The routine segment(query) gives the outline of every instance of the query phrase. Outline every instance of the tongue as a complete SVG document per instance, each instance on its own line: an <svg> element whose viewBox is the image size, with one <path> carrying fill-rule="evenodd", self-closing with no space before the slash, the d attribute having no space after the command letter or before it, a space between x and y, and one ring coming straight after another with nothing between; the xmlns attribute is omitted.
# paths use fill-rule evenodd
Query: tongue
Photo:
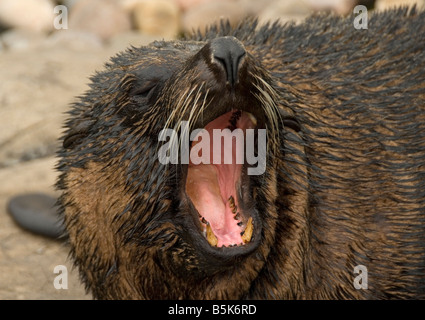
<svg viewBox="0 0 425 320"><path fill-rule="evenodd" d="M240 234L242 230L238 225L227 201L223 201L223 191L229 183L223 185L218 178L220 175L220 170L218 170L216 165L199 165L191 167L188 171L187 184L186 190L194 205L198 211L209 223L214 234L217 238L217 247L243 243L242 238ZM228 199L231 194L229 193Z"/></svg>
<svg viewBox="0 0 425 320"><path fill-rule="evenodd" d="M208 222L214 234L217 238L217 247L243 243L242 238L240 234L242 230L237 224L239 221L235 219L235 215L230 207L228 199L233 196L236 206L239 207L237 202L236 191L236 183L240 179L242 164L236 164L236 152L243 152L244 145L237 145L234 138L232 142L232 164L224 164L224 156L225 152L223 142L214 144L213 137L213 129L223 129L229 127L229 122L234 112L228 112L206 125L205 130L209 133L210 141L210 152L209 157L205 158L206 154L202 154L203 163L212 163L210 164L200 164L196 165L191 162L189 164L186 185L186 191L192 202L201 216L205 218ZM243 113L241 117L237 122L236 128L242 125L242 129L253 126L247 115ZM220 151L213 148L215 146L221 148L221 160L219 164L213 164L213 154ZM192 149L199 142L196 138L192 145ZM231 131L225 130L223 135L231 135Z"/></svg>

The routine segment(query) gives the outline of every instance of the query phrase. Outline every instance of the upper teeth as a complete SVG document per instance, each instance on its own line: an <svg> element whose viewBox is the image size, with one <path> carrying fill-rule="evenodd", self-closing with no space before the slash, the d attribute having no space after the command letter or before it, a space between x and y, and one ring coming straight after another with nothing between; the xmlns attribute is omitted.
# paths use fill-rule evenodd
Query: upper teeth
<svg viewBox="0 0 425 320"><path fill-rule="evenodd" d="M207 240L211 246L217 246L218 240L216 236L215 236L209 223L207 223L206 230L206 232Z"/></svg>
<svg viewBox="0 0 425 320"><path fill-rule="evenodd" d="M242 240L246 243L250 241L252 237L253 229L253 221L251 216L248 221L247 225L242 236Z"/></svg>
<svg viewBox="0 0 425 320"><path fill-rule="evenodd" d="M234 214L237 212L237 207L234 200L233 196L230 196L229 201L229 206Z"/></svg>

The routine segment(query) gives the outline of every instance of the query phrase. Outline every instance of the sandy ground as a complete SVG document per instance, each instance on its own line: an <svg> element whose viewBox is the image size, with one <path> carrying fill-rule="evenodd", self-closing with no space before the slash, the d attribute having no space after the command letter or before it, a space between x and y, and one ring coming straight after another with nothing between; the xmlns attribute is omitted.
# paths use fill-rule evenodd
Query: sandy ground
<svg viewBox="0 0 425 320"><path fill-rule="evenodd" d="M63 242L51 240L22 230L11 218L6 212L6 202L11 196L25 192L43 192L54 194L53 185L56 174L52 169L56 160L52 157L44 159L35 160L7 169L0 170L0 295L0 299L91 299L90 295L86 295L85 291L78 278L78 273L73 267L68 255L68 248ZM61 279L60 283L64 284L62 276L66 276L63 269L54 274L54 268L58 265L65 265L67 272L67 279L68 289L56 289L54 285L55 277L60 276L57 280Z"/></svg>

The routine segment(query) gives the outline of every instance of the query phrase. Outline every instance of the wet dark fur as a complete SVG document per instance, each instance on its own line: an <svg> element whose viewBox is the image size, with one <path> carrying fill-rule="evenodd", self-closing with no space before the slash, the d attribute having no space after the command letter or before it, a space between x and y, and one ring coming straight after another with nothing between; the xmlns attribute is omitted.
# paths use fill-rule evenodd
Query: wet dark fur
<svg viewBox="0 0 425 320"><path fill-rule="evenodd" d="M91 89L72 107L58 167L61 172L57 187L64 192L59 204L65 217L73 258L87 287L96 298L252 298L256 299L377 298L425 298L425 15L414 10L400 9L369 16L368 30L355 30L352 17L316 16L297 26L275 24L256 29L256 24L249 20L234 30L225 24L211 28L205 37L198 35L181 42L157 43L145 48L132 48L112 59L105 70L92 77ZM245 45L250 56L249 67L266 80L287 125L280 121L280 142L273 136L268 143L278 142L280 149L269 151L266 174L252 181L257 190L255 204L262 222L261 242L253 252L223 261L203 255L193 240L181 198L180 166L165 167L158 163L156 152L158 135L182 91L201 80L197 78L204 74L193 57L211 38L232 34ZM356 290L353 285L355 265L365 265L368 270L368 290Z"/></svg>

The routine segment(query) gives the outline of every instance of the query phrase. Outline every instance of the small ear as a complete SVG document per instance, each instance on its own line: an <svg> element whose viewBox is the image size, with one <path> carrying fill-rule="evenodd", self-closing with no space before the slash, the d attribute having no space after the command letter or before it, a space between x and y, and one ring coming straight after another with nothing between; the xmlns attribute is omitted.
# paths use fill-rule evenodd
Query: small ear
<svg viewBox="0 0 425 320"><path fill-rule="evenodd" d="M290 128L296 132L299 132L301 129L300 123L298 121L291 110L286 109L281 106L279 107L280 119L281 119L284 126Z"/></svg>
<svg viewBox="0 0 425 320"><path fill-rule="evenodd" d="M74 126L75 125L73 125L64 137L63 142L63 147L66 149L71 149L75 147L77 145L89 134L89 130L93 123L93 121L90 121L86 120L81 122Z"/></svg>
<svg viewBox="0 0 425 320"><path fill-rule="evenodd" d="M73 131L69 132L67 136L66 135L63 141L63 147L66 149L71 149L80 143L83 138L87 136L87 133L85 132L71 132Z"/></svg>
<svg viewBox="0 0 425 320"><path fill-rule="evenodd" d="M293 117L287 117L289 118L284 118L282 119L284 127L288 127L297 132L299 132L301 129L300 125L297 119Z"/></svg>

